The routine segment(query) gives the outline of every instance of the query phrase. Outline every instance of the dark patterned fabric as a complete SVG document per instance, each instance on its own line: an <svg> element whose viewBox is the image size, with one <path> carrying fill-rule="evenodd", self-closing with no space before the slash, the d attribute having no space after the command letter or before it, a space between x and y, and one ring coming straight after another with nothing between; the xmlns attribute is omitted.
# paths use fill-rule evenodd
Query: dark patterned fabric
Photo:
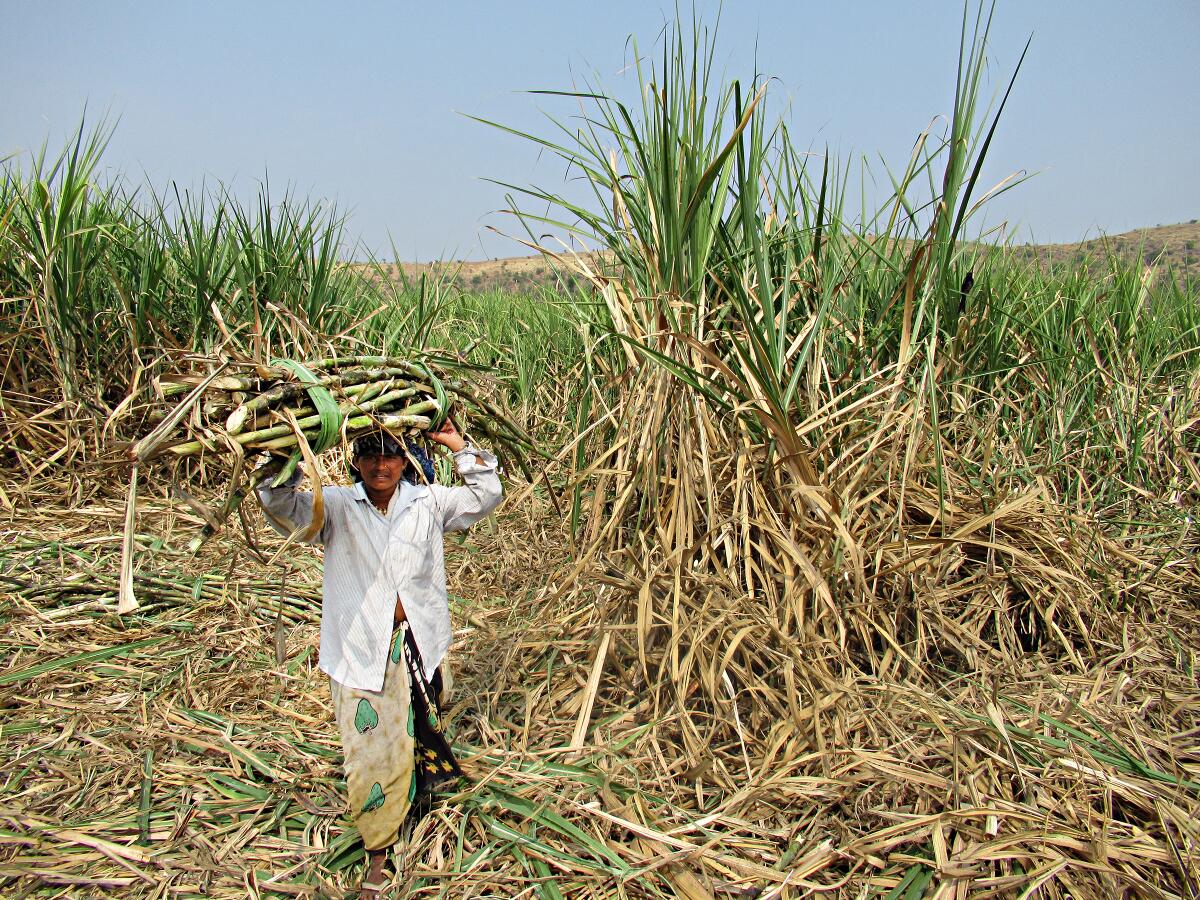
<svg viewBox="0 0 1200 900"><path fill-rule="evenodd" d="M433 792L444 782L465 777L442 730L440 701L442 690L441 670L436 670L431 683L425 679L420 654L410 629L404 628L404 655L410 676L411 693L410 704L410 731L415 741L415 766L414 771L415 793L409 815L410 819L417 820L429 811Z"/></svg>

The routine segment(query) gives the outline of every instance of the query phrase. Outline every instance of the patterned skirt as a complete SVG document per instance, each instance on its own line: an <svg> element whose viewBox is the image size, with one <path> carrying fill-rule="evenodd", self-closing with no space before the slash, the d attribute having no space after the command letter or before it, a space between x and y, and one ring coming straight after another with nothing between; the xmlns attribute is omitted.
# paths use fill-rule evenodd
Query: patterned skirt
<svg viewBox="0 0 1200 900"><path fill-rule="evenodd" d="M330 680L335 715L342 739L351 814L368 850L384 849L394 843L407 817L418 817L428 810L432 793L438 784L463 776L442 729L440 701L443 686L440 668L429 682L425 678L420 654L406 622L401 624L393 636L383 687L379 692L354 689Z"/></svg>

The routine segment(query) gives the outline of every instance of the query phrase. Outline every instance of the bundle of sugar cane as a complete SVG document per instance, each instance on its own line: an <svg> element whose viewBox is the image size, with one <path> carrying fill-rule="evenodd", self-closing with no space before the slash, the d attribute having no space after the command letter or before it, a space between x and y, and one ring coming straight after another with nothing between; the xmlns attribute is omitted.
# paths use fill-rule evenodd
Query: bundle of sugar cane
<svg viewBox="0 0 1200 900"><path fill-rule="evenodd" d="M420 432L437 426L455 408L470 416L473 426L519 461L533 448L527 436L463 378L452 378L435 364L381 356L350 356L321 359L301 364L288 360L276 360L271 366L255 366L246 374L224 374L225 367L205 376L180 376L158 379L158 392L165 403L186 395L164 414L158 428L131 447L131 459L140 463L166 453L181 457L218 453L242 453L295 451L302 435L318 454L338 441L381 428L397 433Z"/></svg>
<svg viewBox="0 0 1200 900"><path fill-rule="evenodd" d="M305 362L277 359L266 365L203 360L209 371L202 375L181 374L156 381L159 402L156 427L128 449L133 464L126 517L126 544L123 562L120 613L138 608L133 595L132 542L139 466L158 457L224 459L231 466L230 493L216 511L189 499L189 504L207 523L190 545L193 550L214 533L254 488L268 479L277 485L290 476L298 464L336 446L346 446L360 435L382 429L398 436L416 435L437 427L451 414L461 431L467 423L529 474L524 457L536 449L524 432L461 375L470 367L456 364L460 377L450 377L448 367L430 361L381 356L339 356ZM276 458L257 468L245 465L247 457L271 453Z"/></svg>

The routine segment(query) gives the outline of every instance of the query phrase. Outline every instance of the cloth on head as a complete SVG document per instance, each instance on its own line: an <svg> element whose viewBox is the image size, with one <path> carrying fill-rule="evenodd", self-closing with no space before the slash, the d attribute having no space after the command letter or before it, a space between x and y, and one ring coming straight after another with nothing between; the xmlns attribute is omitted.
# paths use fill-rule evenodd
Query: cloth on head
<svg viewBox="0 0 1200 900"><path fill-rule="evenodd" d="M381 430L362 435L355 439L352 446L352 455L356 458L366 455L399 456L404 456L404 449L399 440L388 432Z"/></svg>
<svg viewBox="0 0 1200 900"><path fill-rule="evenodd" d="M402 443L391 434L382 430L357 437L351 446L352 460L370 454L405 457L415 464L406 471L404 477L412 483L418 483L421 479L417 472L418 468L426 483L433 483L437 480L433 464L420 441L405 436ZM356 465L351 461L350 468L355 481L361 480L361 476Z"/></svg>

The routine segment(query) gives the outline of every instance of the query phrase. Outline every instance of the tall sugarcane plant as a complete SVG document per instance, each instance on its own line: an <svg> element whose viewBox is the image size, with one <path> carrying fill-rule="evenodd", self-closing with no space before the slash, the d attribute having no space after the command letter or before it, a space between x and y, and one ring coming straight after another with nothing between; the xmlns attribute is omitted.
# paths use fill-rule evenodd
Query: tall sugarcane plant
<svg viewBox="0 0 1200 900"><path fill-rule="evenodd" d="M977 126L991 6L965 11L954 108L945 134L921 133L879 211L855 221L846 216L849 168L798 147L786 126L768 117L765 78L720 83L713 66L714 39L696 23L668 29L661 56L635 66L641 105L638 110L592 86L559 94L583 107L577 124L552 118L553 137L520 133L585 175L594 197L590 206L537 187L513 188L552 212L528 215L529 231L549 225L607 251L602 260L547 246L546 251L590 280L607 306L610 324L592 339L616 351L597 358L588 383L594 420L576 423L593 453L579 452L574 511L581 528L579 571L599 557L637 571L636 629L640 663L663 695L677 698L693 675L708 686L709 702L724 702L719 680L682 647L751 609L765 609L778 632L842 647L842 660L878 666L880 641L904 642L886 623L900 583L878 573L879 527L904 536L914 518L943 530L957 476L951 469L951 432L975 428L952 415L974 409L1000 355L1019 352L1005 336L1010 320L977 307L961 277L966 262L987 282L988 252L961 239L978 206L979 175L1003 102L984 126ZM750 607L696 600L710 577ZM852 618L828 614L841 603L867 612ZM767 694L795 694L765 674Z"/></svg>
<svg viewBox="0 0 1200 900"><path fill-rule="evenodd" d="M596 89L538 92L572 98L584 108L577 125L554 118L552 138L519 132L585 175L595 202L586 206L553 191L509 186L562 214L519 214L531 221L565 230L609 252L617 278L582 258L557 253L593 280L610 309L614 334L641 358L670 372L722 409L736 409L754 434L769 434L804 481L815 477L793 428L823 401L813 390L818 363L828 378L863 377L910 358L927 337L953 330L961 294L959 243L964 227L976 210L979 172L1004 102L984 129L976 126L992 7L980 4L973 17L965 12L954 108L946 135L921 134L906 169L891 178L895 192L866 223L847 223L844 208L848 171L826 155L817 161L794 144L786 126L767 117L766 79L719 84L713 65L715 40L698 22L669 29L658 61L648 66L634 44L640 110ZM923 183L932 193L919 197Z"/></svg>

